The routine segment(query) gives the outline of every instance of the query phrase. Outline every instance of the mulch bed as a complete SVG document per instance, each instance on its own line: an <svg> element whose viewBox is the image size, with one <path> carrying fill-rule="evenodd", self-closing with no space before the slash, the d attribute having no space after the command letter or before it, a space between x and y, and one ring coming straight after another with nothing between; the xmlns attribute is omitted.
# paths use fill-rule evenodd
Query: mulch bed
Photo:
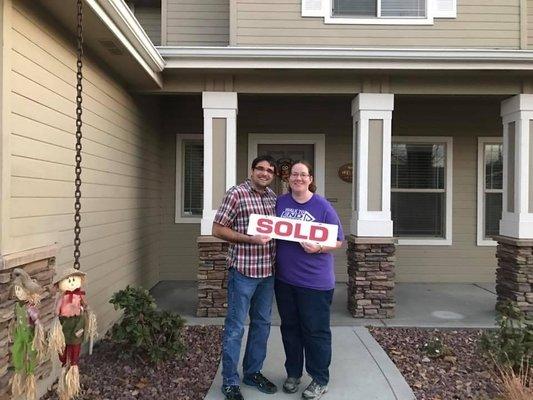
<svg viewBox="0 0 533 400"><path fill-rule="evenodd" d="M156 366L143 363L138 360L121 359L117 353L117 349L107 340L102 340L96 344L92 356L86 355L80 359L80 379L82 387L82 394L76 399L83 400L125 400L129 399L186 400L200 400L204 398L215 376L220 360L222 326L186 326L183 330L182 337L187 351L181 359L175 359L164 362ZM57 399L57 395L53 392L49 392L43 399Z"/></svg>
<svg viewBox="0 0 533 400"><path fill-rule="evenodd" d="M493 378L491 361L483 356L478 347L478 343L483 331L476 329L464 329L444 330L413 328L369 328L372 335L385 350L401 372L419 400L482 399L498 399L498 391ZM434 337L438 337L452 352L448 357L434 358L427 357L422 347Z"/></svg>

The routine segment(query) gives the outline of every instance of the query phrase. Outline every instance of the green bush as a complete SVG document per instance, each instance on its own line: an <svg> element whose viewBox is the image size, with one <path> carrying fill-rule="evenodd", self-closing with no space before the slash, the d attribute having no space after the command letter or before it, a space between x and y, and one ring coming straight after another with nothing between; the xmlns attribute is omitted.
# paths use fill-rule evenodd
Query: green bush
<svg viewBox="0 0 533 400"><path fill-rule="evenodd" d="M523 312L509 301L498 308L497 322L499 327L494 331L487 332L482 335L480 343L483 350L501 366L511 368L516 372L522 371L524 367L533 365L533 321L526 318Z"/></svg>
<svg viewBox="0 0 533 400"><path fill-rule="evenodd" d="M179 315L165 311L157 311L155 301L146 289L127 286L126 288L115 293L110 301L116 309L123 310L123 319L114 325L111 331L111 339L123 348L125 356L138 356L153 362L157 362L174 357L178 357L182 355L185 349L181 340L180 334L185 322Z"/></svg>
<svg viewBox="0 0 533 400"><path fill-rule="evenodd" d="M444 344L443 340L439 336L429 338L431 339L423 345L422 350L427 357L432 358L439 358L447 356L453 355L452 350L448 346Z"/></svg>

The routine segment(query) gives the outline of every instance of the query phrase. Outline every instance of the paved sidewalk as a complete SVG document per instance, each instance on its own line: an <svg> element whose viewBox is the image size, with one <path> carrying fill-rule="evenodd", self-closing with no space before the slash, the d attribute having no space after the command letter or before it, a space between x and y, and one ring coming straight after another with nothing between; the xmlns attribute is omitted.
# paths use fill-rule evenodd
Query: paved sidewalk
<svg viewBox="0 0 533 400"><path fill-rule="evenodd" d="M332 327L333 352L328 393L323 396L324 400L412 400L416 397L395 366L365 327ZM256 400L299 399L303 390L311 380L308 376L304 375L299 391L291 395L285 393L280 389L285 378L284 361L284 352L279 327L272 327L269 341L267 357L262 372L278 386L278 393L271 395L261 393L255 388L245 385L240 386L245 400ZM221 392L222 376L220 365L215 378L205 400L220 400L225 398ZM240 368L241 368L246 336L246 331L241 354Z"/></svg>

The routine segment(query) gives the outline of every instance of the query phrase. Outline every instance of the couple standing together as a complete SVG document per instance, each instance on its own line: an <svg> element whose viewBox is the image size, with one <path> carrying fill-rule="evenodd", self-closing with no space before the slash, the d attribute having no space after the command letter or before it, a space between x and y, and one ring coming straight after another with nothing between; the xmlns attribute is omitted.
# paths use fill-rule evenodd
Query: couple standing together
<svg viewBox="0 0 533 400"><path fill-rule="evenodd" d="M304 399L319 399L327 390L331 352L330 310L335 283L333 255L329 252L342 245L343 235L342 227L336 212L327 200L315 193L316 187L311 166L306 161L299 161L292 165L289 178L289 192L277 198L274 192L269 188L276 172L276 163L271 156L259 156L252 162L250 176L245 182L228 190L215 216L212 235L230 242L228 254L228 304L223 341L222 364L223 387L222 391L227 400L242 400L238 367L241 345L246 317L250 317L249 330L243 362L243 383L257 387L261 392L271 394L277 391L277 386L263 376L261 371L266 354L267 342L270 330L272 302L275 293L278 308L281 319L281 331L286 358L285 366L287 377L283 385L283 392L294 393L298 391L304 365L312 380L302 393ZM336 247L327 247L308 242L299 243L282 240L275 241L264 235L250 236L246 234L250 215L255 213L339 225Z"/></svg>

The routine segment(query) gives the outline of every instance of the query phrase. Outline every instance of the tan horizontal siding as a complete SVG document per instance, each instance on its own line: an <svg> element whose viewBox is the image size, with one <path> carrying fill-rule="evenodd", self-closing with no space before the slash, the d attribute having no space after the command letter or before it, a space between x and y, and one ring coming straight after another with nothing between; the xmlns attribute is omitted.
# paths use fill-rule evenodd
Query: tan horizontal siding
<svg viewBox="0 0 533 400"><path fill-rule="evenodd" d="M92 58L84 58L83 102L82 205L81 268L88 273L88 298L99 319L99 326L105 330L118 316L108 301L113 292L130 284L140 284L151 287L158 279L160 220L160 141L156 122L157 106L149 100L135 98L129 93ZM75 115L75 50L72 45L72 38L66 38L45 15L33 9L30 2L14 2L12 21L10 65L10 116L11 188L9 234L21 251L38 237L54 238L62 246L57 261L57 269L71 266L73 261L73 234Z"/></svg>
<svg viewBox="0 0 533 400"><path fill-rule="evenodd" d="M143 28L154 45L161 45L161 19L162 17L160 8L152 7L135 7L135 16Z"/></svg>
<svg viewBox="0 0 533 400"><path fill-rule="evenodd" d="M166 45L172 45L218 46L224 46L229 44L229 0L169 0L167 5L166 20Z"/></svg>
<svg viewBox="0 0 533 400"><path fill-rule="evenodd" d="M301 16L301 0L270 0L266 2L259 0L237 0L237 44L243 46L253 45L266 46L356 46L360 47L373 46L449 47L518 48L520 39L520 15L519 0L463 0L458 2L458 17L450 19L435 19L434 24L427 26L399 25L368 25L324 24L323 18L305 18Z"/></svg>
<svg viewBox="0 0 533 400"><path fill-rule="evenodd" d="M533 49L533 0L527 0L526 6L527 8L527 16L526 20L527 26L527 46L529 49Z"/></svg>

